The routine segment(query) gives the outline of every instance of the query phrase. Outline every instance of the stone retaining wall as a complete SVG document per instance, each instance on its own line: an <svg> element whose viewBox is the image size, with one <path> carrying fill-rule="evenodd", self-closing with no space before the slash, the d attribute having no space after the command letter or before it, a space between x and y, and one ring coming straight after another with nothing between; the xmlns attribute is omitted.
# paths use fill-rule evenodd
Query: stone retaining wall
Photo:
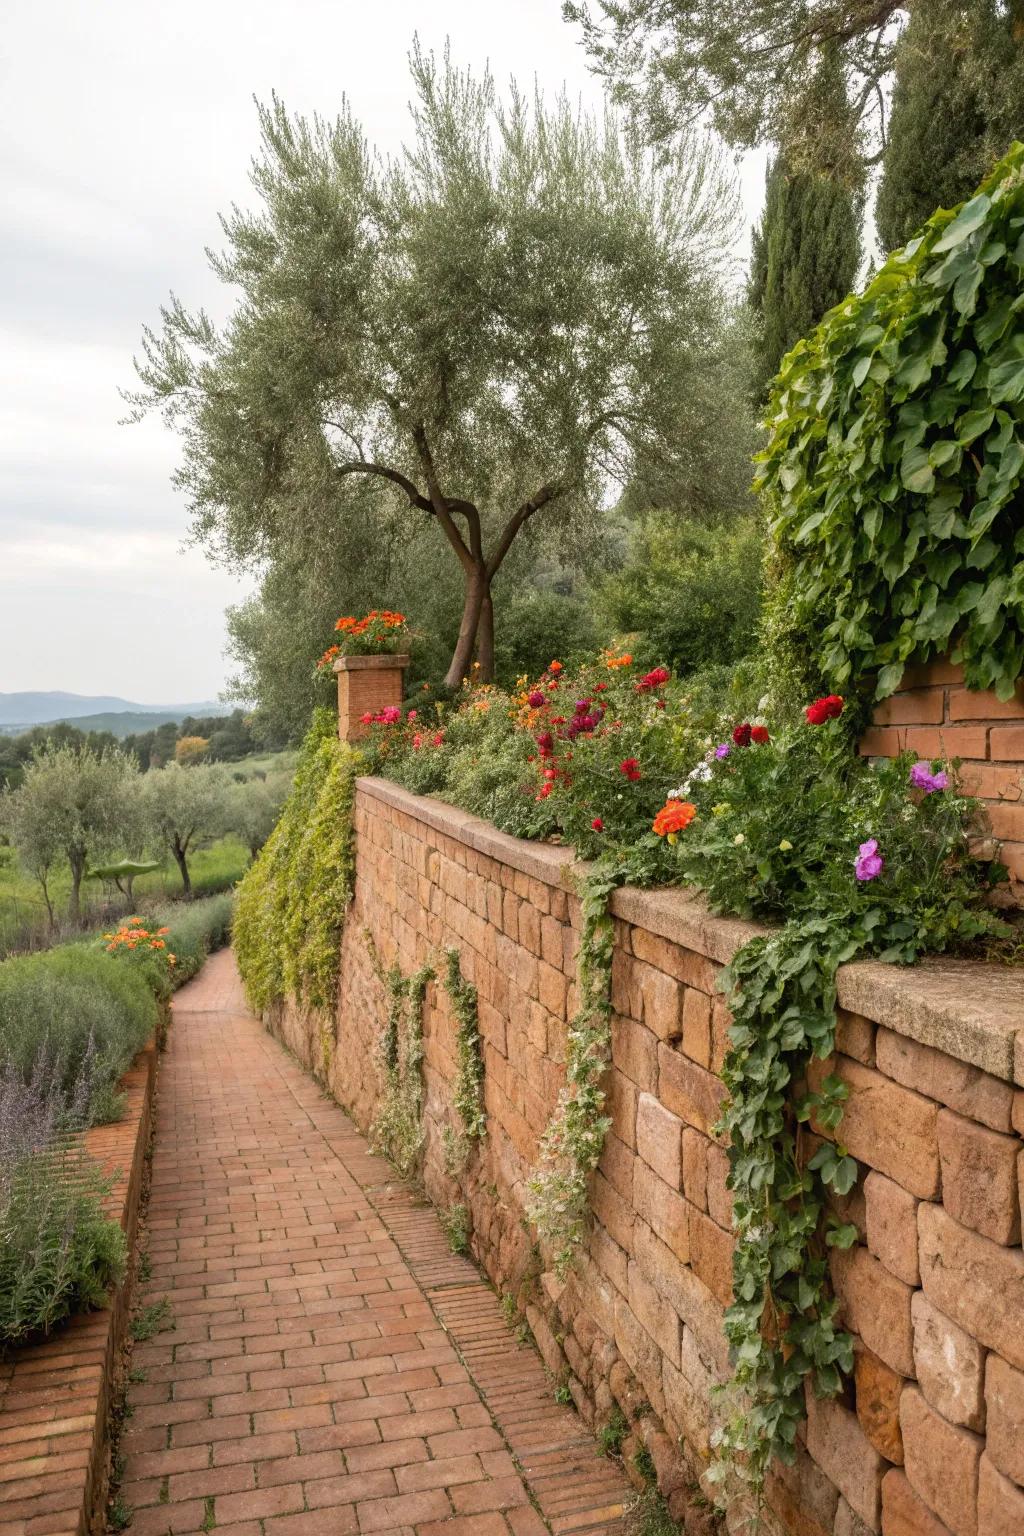
<svg viewBox="0 0 1024 1536"><path fill-rule="evenodd" d="M594 1223L587 1253L567 1286L542 1271L524 1216L524 1188L563 1079L567 1020L572 1013L579 914L566 850L515 841L459 811L377 780L360 780L356 794L357 884L342 949L340 1002L335 1028L287 1010L272 1025L364 1127L371 1125L382 1091L376 1049L387 1000L368 960L367 930L386 964L396 960L407 974L452 945L478 991L489 1133L459 1186L445 1170L443 1130L452 1124L455 1026L444 991L431 985L425 1007L425 1185L440 1207L464 1201L472 1214L472 1250L498 1287L521 1302L542 1354L589 1424L604 1424L617 1404L630 1422L626 1460L645 1445L672 1508L692 1532L710 1525L708 1513L693 1498L723 1401L712 1390L729 1376L721 1314L730 1297L731 1244L726 1154L711 1132L724 1093L718 1075L730 1016L715 984L720 968L754 929L715 918L692 893L622 890L614 896L613 1059L607 1082L613 1124L593 1187ZM865 961L841 971L838 1053L833 1063L851 1089L841 1133L862 1174L843 1207L861 1231L858 1246L832 1257L846 1321L858 1336L856 1377L840 1401L812 1403L795 1466L771 1477L768 1527L795 1536L1019 1536L1024 1530L1024 1277L1020 1191L1024 1165L1024 994L1019 972L975 964L930 962L907 972Z"/></svg>

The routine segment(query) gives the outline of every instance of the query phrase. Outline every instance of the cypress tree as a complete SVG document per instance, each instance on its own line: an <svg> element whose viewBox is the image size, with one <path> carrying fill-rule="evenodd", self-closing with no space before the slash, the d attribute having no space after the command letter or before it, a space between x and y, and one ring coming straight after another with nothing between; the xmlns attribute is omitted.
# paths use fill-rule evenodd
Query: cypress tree
<svg viewBox="0 0 1024 1536"><path fill-rule="evenodd" d="M848 105L838 59L833 54L825 57L787 127L787 145L773 159L767 175L765 207L759 227L754 230L748 297L761 322L755 347L757 395L761 397L787 351L853 288L862 258L861 229L864 201L861 163L848 135L841 131L820 140L813 163L802 148L827 123L841 122Z"/></svg>
<svg viewBox="0 0 1024 1536"><path fill-rule="evenodd" d="M904 245L938 207L953 207L969 196L1014 139L1024 136L1024 69L1021 7L996 0L916 0L898 46L890 122L876 209L877 234L886 252Z"/></svg>

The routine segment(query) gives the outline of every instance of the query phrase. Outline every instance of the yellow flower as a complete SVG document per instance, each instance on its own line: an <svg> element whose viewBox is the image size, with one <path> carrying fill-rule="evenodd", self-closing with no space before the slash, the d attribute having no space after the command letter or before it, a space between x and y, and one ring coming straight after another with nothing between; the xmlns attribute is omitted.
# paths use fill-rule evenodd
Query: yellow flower
<svg viewBox="0 0 1024 1536"><path fill-rule="evenodd" d="M731 808L731 802L721 802L712 807L712 814L717 817L725 815Z"/></svg>
<svg viewBox="0 0 1024 1536"><path fill-rule="evenodd" d="M791 842L787 839L783 839L778 846L780 851L787 852L792 850L793 846Z"/></svg>

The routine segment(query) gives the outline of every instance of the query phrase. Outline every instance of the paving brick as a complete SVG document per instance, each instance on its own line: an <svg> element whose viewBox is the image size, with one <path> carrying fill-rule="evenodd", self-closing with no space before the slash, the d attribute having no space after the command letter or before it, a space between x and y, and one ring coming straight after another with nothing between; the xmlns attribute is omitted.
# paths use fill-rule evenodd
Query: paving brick
<svg viewBox="0 0 1024 1536"><path fill-rule="evenodd" d="M212 1498L217 1529L227 1536L419 1536L430 1527L482 1536L542 1536L530 1498L540 1498L556 1530L614 1529L623 1512L627 1484L604 1462L584 1480L576 1475L586 1430L574 1413L554 1405L539 1357L512 1337L494 1294L466 1261L450 1255L435 1214L397 1183L340 1111L244 1010L227 953L178 995L164 1064L150 1207L151 1295L174 1294L177 1332L137 1347L154 1372L140 1389L126 1443L128 1487L138 1493L134 1529L144 1536L190 1535L202 1527ZM547 1449L535 1489L528 1488L492 1418L505 1413L512 1438L531 1422L522 1409L538 1403L530 1435ZM674 1155L657 1139L666 1115L654 1101L645 1106L644 1147L665 1171L681 1167L681 1124L674 1117ZM488 898L474 869L451 858L445 880L469 902L459 923L479 918ZM631 1196L632 1151L610 1135L606 1170ZM663 1314L666 1340L681 1334L679 1316L638 1271L635 1289ZM28 1422L26 1437L0 1470L26 1462L39 1432ZM59 1523L19 1531L17 1536L65 1536ZM633 1207L604 1179L608 1201L619 1201L631 1228ZM93 1420L67 1421L87 1443ZM421 1275L443 1286L428 1299ZM650 1178L681 1202L682 1197L651 1171ZM473 1369L461 1365L452 1341L458 1341ZM496 1394L493 1408L483 1401L483 1382ZM552 1443L551 1414L564 1426Z"/></svg>

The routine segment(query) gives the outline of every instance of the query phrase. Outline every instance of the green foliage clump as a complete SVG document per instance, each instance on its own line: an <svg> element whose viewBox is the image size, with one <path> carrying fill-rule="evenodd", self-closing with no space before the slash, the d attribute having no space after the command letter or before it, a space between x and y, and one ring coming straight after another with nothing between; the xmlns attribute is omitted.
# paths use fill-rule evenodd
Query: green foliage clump
<svg viewBox="0 0 1024 1536"><path fill-rule="evenodd" d="M53 1328L70 1315L104 1304L110 1285L123 1277L126 1261L126 1241L118 1223L105 1215L102 1202L110 1186L82 1149L58 1142L0 1158L0 1351Z"/></svg>
<svg viewBox="0 0 1024 1536"><path fill-rule="evenodd" d="M614 931L607 898L618 882L614 875L599 867L587 876L580 891L582 914L578 967L579 1008L568 1029L565 1082L553 1117L541 1139L540 1164L529 1182L528 1213L542 1239L551 1245L555 1270L564 1275L571 1265L587 1226L590 1178L599 1161L611 1120L605 1111L606 1093L603 1084L610 1056L612 1012L610 986Z"/></svg>
<svg viewBox="0 0 1024 1536"><path fill-rule="evenodd" d="M0 1063L10 1063L28 1083L44 1061L49 1079L58 1085L63 1097L70 1102L83 1078L88 1082L86 1121L92 1123L116 1119L122 1107L116 1084L137 1053L157 1031L160 1013L153 983L144 972L86 945L73 945L30 956L12 958L0 964Z"/></svg>
<svg viewBox="0 0 1024 1536"><path fill-rule="evenodd" d="M458 1202L441 1211L441 1221L451 1252L456 1255L464 1255L469 1251L471 1227L470 1212L465 1203Z"/></svg>
<svg viewBox="0 0 1024 1536"><path fill-rule="evenodd" d="M456 1048L457 1070L452 1101L458 1118L458 1128L449 1128L446 1135L446 1159L450 1173L456 1173L465 1167L472 1146L486 1136L486 1114L483 1103L484 1064L479 1030L477 989L462 976L459 953L455 948L447 950L444 983L456 1020Z"/></svg>
<svg viewBox="0 0 1024 1536"><path fill-rule="evenodd" d="M354 854L351 831L354 782L361 763L357 753L337 740L335 718L326 710L319 710L299 756L294 785L275 828L239 886L234 922L234 942L240 970L250 1003L258 1012L287 998L317 1009L332 1009L337 991L339 946L354 881Z"/></svg>
<svg viewBox="0 0 1024 1536"><path fill-rule="evenodd" d="M814 658L832 689L885 696L898 687L906 663L948 654L964 663L968 685L1011 697L1024 666L1024 432L1024 332L1020 294L1024 263L1024 145L1016 144L973 198L954 213L938 212L915 240L889 260L863 293L831 312L814 334L791 351L771 392L769 440L759 480L774 502L772 531L788 607L775 624L796 651Z"/></svg>
<svg viewBox="0 0 1024 1536"><path fill-rule="evenodd" d="M938 208L951 208L967 198L1022 129L1024 121L1024 65L1008 7L999 0L932 0L913 6L897 46L890 121L875 211L880 241L886 252L904 245Z"/></svg>
<svg viewBox="0 0 1024 1536"><path fill-rule="evenodd" d="M367 933L365 937L372 967L386 994L387 1008L378 1043L378 1057L384 1080L379 1106L371 1130L371 1143L392 1162L403 1177L411 1177L418 1168L424 1137L422 1122L422 1070L423 1050L422 1015L427 985L434 977L433 969L426 965L410 977L404 976L397 962L385 971L371 936Z"/></svg>
<svg viewBox="0 0 1024 1536"><path fill-rule="evenodd" d="M763 530L754 519L745 518L709 528L667 512L654 512L641 519L633 534L625 564L596 588L596 600L612 631L627 636L638 663L650 667L663 663L685 677L709 665L726 666L754 650L762 595Z"/></svg>

